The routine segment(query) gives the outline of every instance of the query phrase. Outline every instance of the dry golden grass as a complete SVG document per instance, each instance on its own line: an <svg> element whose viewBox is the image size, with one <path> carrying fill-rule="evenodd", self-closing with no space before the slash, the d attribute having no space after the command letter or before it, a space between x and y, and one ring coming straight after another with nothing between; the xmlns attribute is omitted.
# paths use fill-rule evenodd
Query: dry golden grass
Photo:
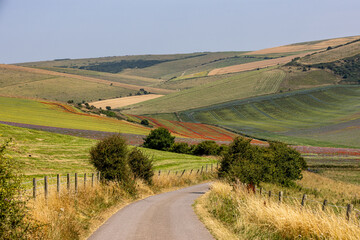
<svg viewBox="0 0 360 240"><path fill-rule="evenodd" d="M171 174L170 175L164 174L160 176L154 176L153 181L153 185L149 186L145 184L141 181L137 181L136 186L137 193L135 197L128 194L114 182L106 185L97 183L94 187L80 188L76 195L72 190L71 192L63 191L59 197L54 188L50 189L50 194L47 201L42 194L35 200L30 200L28 204L30 210L29 215L42 226L34 235L33 238L50 239L85 239L118 210L134 201L145 198L158 193L165 192L188 186L206 181L213 176L209 173L199 175L185 173L183 176Z"/></svg>
<svg viewBox="0 0 360 240"><path fill-rule="evenodd" d="M297 238L302 239L358 239L360 232L359 221L353 215L350 221L347 221L343 215L338 215L329 209L325 212L320 209L307 207L301 208L299 203L295 205L283 203L270 202L265 198L258 195L251 194L243 187L237 186L234 191L231 186L220 182L216 182L211 186L211 191L202 197L205 204L205 208L220 220L230 229L238 235L239 239L263 239L284 238L293 239Z"/></svg>
<svg viewBox="0 0 360 240"><path fill-rule="evenodd" d="M12 65L0 64L0 68L18 71L31 72L31 73L44 74L54 76L59 76L78 79L93 82L100 83L108 85L112 84L113 86L117 86L122 87L127 89L138 90L141 88L147 89L145 90L156 93L167 94L174 92L176 92L174 90L170 90L151 87L128 84L117 82L110 81L96 78L83 76L79 75L64 73L56 72L47 70L31 68Z"/></svg>
<svg viewBox="0 0 360 240"><path fill-rule="evenodd" d="M300 63L307 64L314 64L328 62L332 62L341 59L354 56L360 53L360 42L356 42L354 43L337 48L336 48L326 51L321 52L313 55L307 56L299 60Z"/></svg>
<svg viewBox="0 0 360 240"><path fill-rule="evenodd" d="M309 53L304 53L302 54L294 55L285 57L267 60L253 62L237 65L235 65L227 67L219 68L211 70L208 74L210 76L215 75L219 75L233 73L246 71L253 70L259 68L264 68L272 66L275 66L279 64L284 64L289 62L294 58L298 57L302 57L308 54Z"/></svg>
<svg viewBox="0 0 360 240"><path fill-rule="evenodd" d="M250 53L245 53L248 55L262 54L281 53L293 52L306 51L324 49L330 46L335 46L347 43L348 42L355 40L359 38L359 36L355 36L351 37L339 38L321 41L313 44L297 44L282 46L254 51Z"/></svg>
<svg viewBox="0 0 360 240"><path fill-rule="evenodd" d="M329 178L324 177L318 174L312 173L304 170L303 175L303 179L297 182L297 184L305 188L315 189L327 197L327 200L334 202L338 199L344 199L344 198L348 200L353 199L360 196L360 186L358 185L348 183L339 181L336 181Z"/></svg>
<svg viewBox="0 0 360 240"><path fill-rule="evenodd" d="M103 108L104 110L106 106L110 106L113 109L122 107L142 102L153 99L158 98L165 95L150 94L146 95L143 95L126 97L120 98L110 99L99 101L88 103L98 108Z"/></svg>

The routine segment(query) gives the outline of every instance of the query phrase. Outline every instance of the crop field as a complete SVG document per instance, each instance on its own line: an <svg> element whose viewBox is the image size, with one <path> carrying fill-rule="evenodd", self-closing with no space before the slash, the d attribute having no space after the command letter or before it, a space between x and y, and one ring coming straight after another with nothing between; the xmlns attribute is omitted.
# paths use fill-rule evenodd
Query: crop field
<svg viewBox="0 0 360 240"><path fill-rule="evenodd" d="M355 40L359 38L359 36L354 36L352 37L338 38L334 39L326 40L315 41L302 43L298 43L290 45L283 46L265 49L260 50L249 53L248 54L260 54L281 53L292 52L303 51L307 51L324 49L330 46L336 46L342 44Z"/></svg>
<svg viewBox="0 0 360 240"><path fill-rule="evenodd" d="M232 141L236 134L214 126L204 124L196 123L191 123L175 121L168 120L162 119L157 119L149 117L140 116L132 115L134 117L140 119L147 119L152 126L158 127L162 127L167 129L174 134L187 138L199 139L219 141Z"/></svg>
<svg viewBox="0 0 360 240"><path fill-rule="evenodd" d="M331 49L326 51L320 52L316 54L304 57L298 61L302 63L303 64L314 64L328 62L332 62L341 59L351 57L360 53L360 42L358 41L353 43L336 48ZM357 38L360 39L360 37Z"/></svg>
<svg viewBox="0 0 360 240"><path fill-rule="evenodd" d="M317 69L313 69L305 71L301 68L290 66L292 67L284 67L280 68L286 73L286 75L280 86L280 91L285 92L291 90L303 89L335 84L341 80L333 74L328 71L324 70Z"/></svg>
<svg viewBox="0 0 360 240"><path fill-rule="evenodd" d="M150 94L146 95L142 95L126 97L120 98L110 99L99 101L88 103L98 108L100 108L100 107L104 109L107 107L105 106L110 106L112 109L119 108L133 104L139 103L142 102L160 97L164 96L162 95L153 94Z"/></svg>
<svg viewBox="0 0 360 240"><path fill-rule="evenodd" d="M87 77L96 78L117 82L130 84L143 86L147 86L149 85L158 83L162 81L163 80L137 76L133 76L121 74L122 73L114 74L105 72L101 72L81 69L71 68L49 67L43 67L39 69L42 69L61 73L65 73L83 76Z"/></svg>
<svg viewBox="0 0 360 240"><path fill-rule="evenodd" d="M114 119L81 113L69 106L58 103L54 103L48 102L14 98L0 97L1 112L0 113L0 120L3 121L23 123L48 126L68 128L90 130L127 133L142 134L146 135L149 131L149 129L142 126Z"/></svg>
<svg viewBox="0 0 360 240"><path fill-rule="evenodd" d="M79 173L95 171L89 161L89 149L96 144L97 140L77 137L16 127L0 124L0 145L7 139L13 138L6 153L6 154L17 161L27 178L39 176L72 173L78 172ZM146 154L153 158L155 170L172 170L177 171L185 169L195 169L208 164L216 163L217 159L209 157L199 157L191 155L179 154L174 153L141 148Z"/></svg>
<svg viewBox="0 0 360 240"><path fill-rule="evenodd" d="M27 72L35 74L42 74L60 77L62 77L80 80L102 84L120 87L132 90L139 91L140 88L146 88L144 89L153 93L158 93L167 94L175 91L157 88L146 86L142 86L124 83L118 82L113 82L111 81L98 78L84 76L72 74L57 72L41 69L25 67L12 65L8 65L0 64L0 68L14 71L18 71Z"/></svg>
<svg viewBox="0 0 360 240"><path fill-rule="evenodd" d="M125 111L125 113L136 114L144 114L167 113L180 111L212 105L234 100L246 98L259 95L276 93L285 75L284 71L277 69L267 69L265 70L261 70L232 75L227 78L212 82L196 87L178 92L156 99L145 102L137 105L129 106L130 110Z"/></svg>
<svg viewBox="0 0 360 240"><path fill-rule="evenodd" d="M209 76L216 75L220 75L225 74L234 73L252 70L260 68L265 68L278 65L280 64L284 64L289 62L293 59L297 57L302 57L308 54L309 53L302 53L300 54L278 58L266 60L253 62L230 66L221 68L217 68L212 70L208 73Z"/></svg>
<svg viewBox="0 0 360 240"><path fill-rule="evenodd" d="M360 139L356 137L360 130L359 126L360 92L360 87L337 86L339 87L328 87L309 90L305 90L270 96L266 96L230 102L215 106L190 111L186 111L180 114L181 118L186 121L207 123L219 125L234 129L243 133L259 137L282 140L290 143L301 144L323 144L323 146L333 146L331 144L339 146L360 147ZM351 130L354 137L348 136Z"/></svg>

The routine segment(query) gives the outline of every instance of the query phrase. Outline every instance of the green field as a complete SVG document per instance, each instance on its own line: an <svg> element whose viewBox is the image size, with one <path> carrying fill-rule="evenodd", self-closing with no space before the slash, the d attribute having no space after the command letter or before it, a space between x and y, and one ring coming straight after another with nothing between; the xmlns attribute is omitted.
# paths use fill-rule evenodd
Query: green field
<svg viewBox="0 0 360 240"><path fill-rule="evenodd" d="M220 80L208 83L159 98L135 105L125 112L136 114L144 114L167 113L181 111L189 109L212 105L228 101L250 97L259 95L275 93L278 89L285 74L282 70L276 69L265 69L263 70L253 71L236 74Z"/></svg>
<svg viewBox="0 0 360 240"><path fill-rule="evenodd" d="M5 69L0 67L0 95L13 96L48 99L65 102L69 100L73 100L76 102L80 102L84 100L88 102L111 98L128 96L130 94L134 95L137 91L109 85L71 78L21 71Z"/></svg>
<svg viewBox="0 0 360 240"><path fill-rule="evenodd" d="M89 139L28 129L16 127L0 124L0 145L7 139L12 138L12 140L6 154L17 161L25 175L29 178L37 176L72 173L76 172L81 173L95 171L89 161L89 149L96 144L96 140ZM179 171L185 169L196 169L207 164L217 163L216 159L209 157L199 157L191 155L179 154L174 153L140 148L148 155L153 158L154 162L155 170L167 170Z"/></svg>
<svg viewBox="0 0 360 240"><path fill-rule="evenodd" d="M357 137L360 132L359 124L360 112L360 87L342 86L335 87L330 86L316 89L304 90L282 94L272 95L230 102L209 107L186 111L180 113L180 117L186 121L214 124L222 126L239 131L242 133L261 138L281 140L290 143L310 145L333 146L341 146L360 147L360 139Z"/></svg>
<svg viewBox="0 0 360 240"><path fill-rule="evenodd" d="M0 97L1 112L0 113L0 121L5 121L22 123L67 128L104 131L115 132L141 134L148 134L149 130L146 128L139 125L131 124L127 122L109 118L94 116L86 116L64 111L61 107L42 103L38 101L32 100L14 98Z"/></svg>

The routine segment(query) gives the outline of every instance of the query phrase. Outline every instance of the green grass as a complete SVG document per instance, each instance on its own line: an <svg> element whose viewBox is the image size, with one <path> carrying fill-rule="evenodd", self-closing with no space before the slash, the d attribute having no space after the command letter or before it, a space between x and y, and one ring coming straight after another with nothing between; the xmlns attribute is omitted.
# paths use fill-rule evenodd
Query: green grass
<svg viewBox="0 0 360 240"><path fill-rule="evenodd" d="M135 114L144 114L167 113L208 106L232 100L246 98L259 95L275 93L285 75L284 71L277 69L265 69L263 70L253 71L232 75L227 78L212 82L186 90L175 93L156 99L135 105L128 110L127 112Z"/></svg>
<svg viewBox="0 0 360 240"><path fill-rule="evenodd" d="M356 137L356 133L360 131L357 125L360 116L359 112L360 88L356 87L339 86L298 91L284 94L272 95L230 102L215 106L186 111L180 114L181 118L186 121L199 122L214 124L237 130L246 134L268 139L279 140L291 143L298 144L328 146L341 146L360 147L360 139Z"/></svg>
<svg viewBox="0 0 360 240"><path fill-rule="evenodd" d="M84 100L88 102L111 98L128 96L130 94L134 95L137 91L123 88L116 86L111 86L99 83L91 82L83 80L61 77L55 77L37 81L18 83L19 84L0 88L0 93L1 95L26 97L47 99L65 102L69 100L73 100L76 102L80 102Z"/></svg>
<svg viewBox="0 0 360 240"><path fill-rule="evenodd" d="M8 149L6 154L19 162L20 166L27 178L59 174L64 175L68 173L76 173L92 172L95 171L89 161L89 149L96 144L95 140L34 130L16 127L0 124L0 145L7 139L11 138L13 139ZM185 169L197 169L208 164L212 164L217 162L216 158L208 157L199 157L191 155L180 154L141 148L149 156L153 158L154 162L155 170L166 170L179 171Z"/></svg>
<svg viewBox="0 0 360 240"><path fill-rule="evenodd" d="M39 102L40 101L14 98L0 97L1 112L0 113L0 120L5 121L22 123L39 125L87 130L92 130L116 132L142 134L147 134L149 130L141 126L130 124L126 122L110 118L86 116L63 111L60 107L53 106Z"/></svg>

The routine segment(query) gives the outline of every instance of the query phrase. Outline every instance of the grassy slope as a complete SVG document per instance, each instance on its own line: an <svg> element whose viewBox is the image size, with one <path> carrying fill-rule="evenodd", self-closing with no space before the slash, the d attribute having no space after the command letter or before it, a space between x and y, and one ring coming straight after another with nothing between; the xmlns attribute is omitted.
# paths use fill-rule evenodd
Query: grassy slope
<svg viewBox="0 0 360 240"><path fill-rule="evenodd" d="M0 95L17 96L48 99L62 101L66 101L71 99L79 102L83 100L90 101L107 98L112 98L136 93L138 91L115 86L111 86L104 84L66 77L54 76L44 74L0 68L0 73L1 77L0 84Z"/></svg>
<svg viewBox="0 0 360 240"><path fill-rule="evenodd" d="M300 63L305 64L314 64L328 62L332 62L341 59L354 56L355 55L360 53L360 42L355 42L353 43L329 50L325 51L315 54L307 56L304 57L299 60Z"/></svg>
<svg viewBox="0 0 360 240"><path fill-rule="evenodd" d="M116 132L142 134L147 134L149 130L141 126L131 124L127 122L104 117L80 115L64 111L62 108L32 100L20 99L14 98L0 97L0 103L2 110L0 113L0 121L6 121L24 123L48 126L69 128L90 130L94 130Z"/></svg>
<svg viewBox="0 0 360 240"><path fill-rule="evenodd" d="M21 128L0 124L0 145L8 138L13 139L7 152L8 155L19 161L21 168L28 177L49 174L62 174L78 172L80 173L94 171L93 167L89 162L89 149L96 144L97 140L94 140L71 136ZM170 170L195 169L205 165L218 162L214 158L200 157L187 155L140 148L154 159L154 165L156 170Z"/></svg>
<svg viewBox="0 0 360 240"><path fill-rule="evenodd" d="M300 91L299 94L289 93L290 96L282 95L263 97L231 102L226 104L195 110L197 111L187 111L180 115L183 120L222 125L248 134L272 139L276 139L298 144L310 144L327 146L338 145L360 147L360 142L358 138L348 136L351 130L355 137L360 131L359 127L353 127L359 119L359 105L360 87L336 87L325 90L309 92L309 90Z"/></svg>
<svg viewBox="0 0 360 240"><path fill-rule="evenodd" d="M252 71L233 75L227 78L212 82L190 89L175 93L156 99L136 105L128 112L135 114L139 113L144 114L165 113L185 110L204 106L208 106L222 102L245 98L258 95L274 93L276 92L285 74L282 70L275 69L267 70Z"/></svg>

